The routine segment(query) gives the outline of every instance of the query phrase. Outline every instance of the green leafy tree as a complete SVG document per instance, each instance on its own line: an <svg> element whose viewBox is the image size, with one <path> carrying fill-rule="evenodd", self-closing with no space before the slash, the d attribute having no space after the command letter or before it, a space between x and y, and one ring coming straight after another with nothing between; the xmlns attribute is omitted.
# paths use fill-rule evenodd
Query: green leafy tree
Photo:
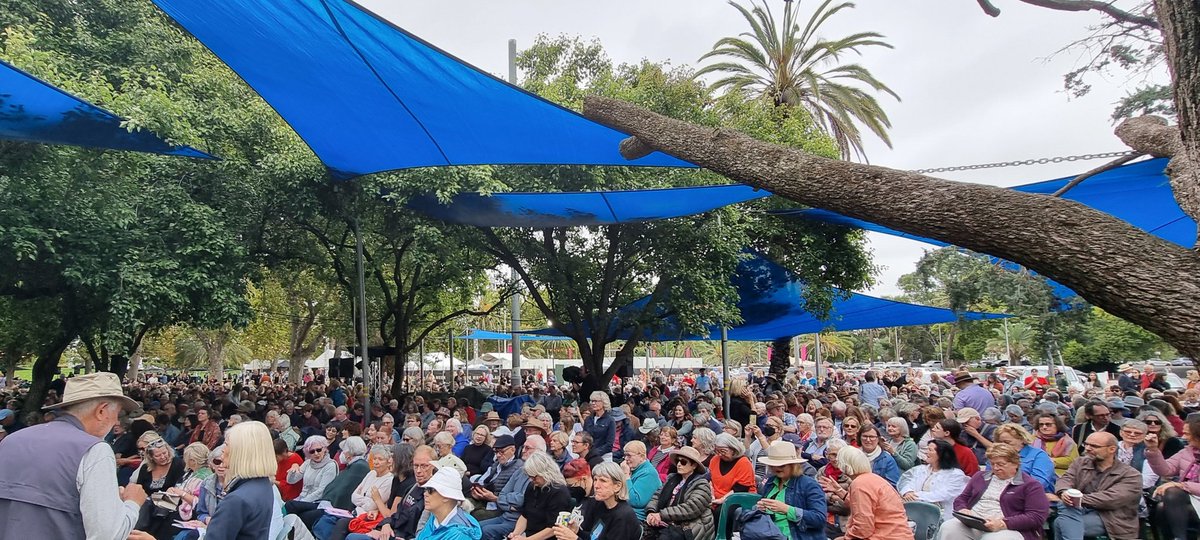
<svg viewBox="0 0 1200 540"><path fill-rule="evenodd" d="M824 0L801 28L797 6L801 3L786 1L782 21L778 22L767 4L752 3L753 10L731 1L752 29L736 37L721 38L700 60L719 57L725 60L702 67L696 76L714 73L726 75L714 83L715 88L726 88L759 96L779 106L797 107L805 109L835 141L842 157L865 157L859 124L863 125L887 144L891 145L887 132L891 123L873 93L881 93L897 98L896 94L861 65L844 63L843 57L876 47L891 48L880 33L860 32L835 40L819 37L822 26L841 11L853 9L854 3Z"/></svg>
<svg viewBox="0 0 1200 540"><path fill-rule="evenodd" d="M1092 308L1086 321L1083 325L1082 335L1077 339L1069 341L1063 346L1062 352L1064 360L1070 365L1079 366L1094 364L1115 364L1134 361L1140 361L1154 357L1155 353L1169 358L1175 354L1173 349L1164 343L1161 338L1133 324L1111 315L1099 308Z"/></svg>
<svg viewBox="0 0 1200 540"><path fill-rule="evenodd" d="M834 297L830 284L852 289L869 280L869 265L862 253L861 236L838 229L816 229L767 215L761 205L743 208L726 208L703 215L667 220L596 227L482 230L491 254L516 271L539 311L577 344L586 372L585 390L594 389L630 360L646 334L661 332L683 334L707 332L707 327L740 322L730 277L747 246L777 259L812 281L809 304L814 310L828 309ZM517 59L525 74L524 86L562 104L577 105L586 93L604 93L643 103L665 113L717 125L741 121L744 126L779 137L773 127L784 126L793 143L833 152L829 139L811 129L811 123L763 112L770 104L754 105L731 96L714 103L689 70L644 61L635 65L612 66L598 43L566 38L551 39L543 36ZM550 168L497 167L495 176L508 189L525 191L627 189L708 184L718 181L702 171L678 170L646 171L615 168L554 167ZM619 343L613 364L604 366L606 346Z"/></svg>

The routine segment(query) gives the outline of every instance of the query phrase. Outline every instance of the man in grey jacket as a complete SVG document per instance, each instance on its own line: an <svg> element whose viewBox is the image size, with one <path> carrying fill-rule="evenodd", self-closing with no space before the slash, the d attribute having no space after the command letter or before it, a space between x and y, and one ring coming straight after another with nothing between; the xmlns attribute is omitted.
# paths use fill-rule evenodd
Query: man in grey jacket
<svg viewBox="0 0 1200 540"><path fill-rule="evenodd" d="M24 429L5 438L0 448L0 499L0 515L7 516L0 524L0 540L21 540L37 538L82 538L104 540L124 540L128 538L137 520L139 511L147 496L141 485L132 484L122 489L117 485L115 457L111 448L103 439L118 422L121 409L132 410L139 407L136 402L124 396L119 379L112 373L96 373L72 378L67 381L62 402L46 408L61 411L54 421Z"/></svg>

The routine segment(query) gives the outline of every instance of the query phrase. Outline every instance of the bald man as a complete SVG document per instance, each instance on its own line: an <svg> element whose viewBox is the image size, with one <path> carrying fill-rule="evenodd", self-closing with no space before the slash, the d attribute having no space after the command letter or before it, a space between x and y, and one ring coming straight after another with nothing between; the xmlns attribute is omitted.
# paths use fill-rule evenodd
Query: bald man
<svg viewBox="0 0 1200 540"><path fill-rule="evenodd" d="M1085 536L1092 537L1103 535L1116 539L1134 539L1139 537L1138 503L1141 496L1142 477L1140 472L1117 459L1117 438L1108 432L1096 432L1087 436L1084 443L1084 455L1073 462L1067 471L1055 484L1055 493L1060 499L1058 519L1054 523L1055 540L1082 540ZM1077 488L1083 495L1079 498L1070 497L1065 491Z"/></svg>

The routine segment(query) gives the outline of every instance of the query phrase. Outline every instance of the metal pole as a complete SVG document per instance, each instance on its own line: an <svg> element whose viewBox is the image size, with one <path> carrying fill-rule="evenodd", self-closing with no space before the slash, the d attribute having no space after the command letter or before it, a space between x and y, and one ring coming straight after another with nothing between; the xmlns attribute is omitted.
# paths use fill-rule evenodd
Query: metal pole
<svg viewBox="0 0 1200 540"><path fill-rule="evenodd" d="M358 316L359 320L358 337L360 357L363 367L363 379L368 395L368 403L374 403L375 394L372 390L367 335L367 317L366 304L364 251L359 222L355 218L353 227L356 243L356 258L358 289Z"/></svg>
<svg viewBox="0 0 1200 540"><path fill-rule="evenodd" d="M821 376L821 368L822 352L821 337L819 333L815 334L814 347L814 358L815 368L817 372L818 383L820 382Z"/></svg>
<svg viewBox="0 0 1200 540"><path fill-rule="evenodd" d="M454 392L455 377L454 366L454 347L453 330L449 330L447 335L449 356L449 372L450 378L449 383L450 393Z"/></svg>
<svg viewBox="0 0 1200 540"><path fill-rule="evenodd" d="M727 328L723 326L721 332L721 348L722 374L724 383L723 388L723 408L726 420L729 418L730 410L730 400L729 391L730 387L729 368L728 343Z"/></svg>
<svg viewBox="0 0 1200 540"><path fill-rule="evenodd" d="M1014 365L1012 356L1011 347L1009 339L1009 333L1008 322L1007 318L1003 319L1004 333L1006 349L1006 354L1009 366Z"/></svg>
<svg viewBox="0 0 1200 540"><path fill-rule="evenodd" d="M512 296L511 322L512 338L512 381L513 386L520 384L521 378L520 364L521 352L520 336L519 332L521 324L520 318L521 296L518 292ZM512 85L517 85L517 70L516 65L517 43L515 39L509 39L508 44L508 80ZM511 270L510 276L515 282L518 278L518 274L515 268Z"/></svg>
<svg viewBox="0 0 1200 540"><path fill-rule="evenodd" d="M419 341L418 348L419 379L418 391L424 390L424 379L425 371L424 360L425 358L424 343L423 339Z"/></svg>

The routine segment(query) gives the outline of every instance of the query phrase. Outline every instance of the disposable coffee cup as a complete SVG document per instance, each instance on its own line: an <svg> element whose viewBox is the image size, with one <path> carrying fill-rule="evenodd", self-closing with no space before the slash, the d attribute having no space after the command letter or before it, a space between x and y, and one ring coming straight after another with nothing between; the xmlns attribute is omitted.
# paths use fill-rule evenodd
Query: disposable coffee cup
<svg viewBox="0 0 1200 540"><path fill-rule="evenodd" d="M571 516L571 512L559 512L556 521L556 525L563 526L569 526Z"/></svg>
<svg viewBox="0 0 1200 540"><path fill-rule="evenodd" d="M1064 494L1071 498L1074 502L1074 506L1081 507L1081 499L1083 494L1080 490L1076 489L1069 489L1064 491Z"/></svg>

